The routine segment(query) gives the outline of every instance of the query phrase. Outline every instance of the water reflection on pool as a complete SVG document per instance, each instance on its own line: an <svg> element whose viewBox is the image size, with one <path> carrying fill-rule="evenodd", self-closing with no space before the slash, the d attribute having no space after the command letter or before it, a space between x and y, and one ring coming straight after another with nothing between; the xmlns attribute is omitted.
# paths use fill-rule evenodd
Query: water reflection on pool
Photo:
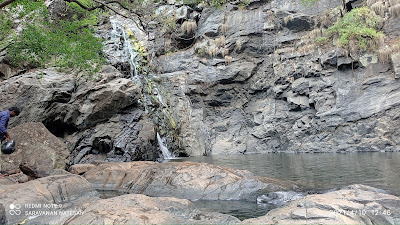
<svg viewBox="0 0 400 225"><path fill-rule="evenodd" d="M395 195L400 196L400 153L376 153L369 152L365 153L351 153L343 154L329 153L307 154L289 154L285 153L265 154L239 155L226 155L180 158L166 161L184 161L201 162L239 169L248 170L259 176L273 177L281 179L294 181L315 191L324 191L330 189L334 189L353 184L363 184L379 188L386 190ZM266 214L278 206L271 204L257 204L256 202L234 201L193 201L196 207L204 211L213 212L220 212L234 216L242 220L244 219L258 217ZM99 195L103 198L115 197L124 193L109 191L101 191Z"/></svg>
<svg viewBox="0 0 400 225"><path fill-rule="evenodd" d="M393 194L400 196L400 153L384 152L374 153L370 152L364 153L351 153L343 154L339 153L297 154L278 153L270 154L228 155L205 156L182 158L172 161L183 161L202 162L239 169L248 170L259 176L275 177L284 180L290 180L309 187L316 190L323 190L341 187L352 184L363 184L383 189L388 191Z"/></svg>

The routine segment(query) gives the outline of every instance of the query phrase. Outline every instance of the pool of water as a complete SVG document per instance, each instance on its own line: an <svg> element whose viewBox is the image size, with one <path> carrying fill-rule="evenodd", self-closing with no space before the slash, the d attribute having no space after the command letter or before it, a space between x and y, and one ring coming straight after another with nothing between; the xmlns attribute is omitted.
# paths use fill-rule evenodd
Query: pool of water
<svg viewBox="0 0 400 225"><path fill-rule="evenodd" d="M312 154L308 153L294 154L282 153L260 154L236 155L224 155L191 157L176 159L172 161L182 161L203 162L223 166L239 169L248 170L256 175L277 178L284 180L294 181L311 189L316 190L325 190L334 188L338 188L353 184L363 184L379 188L386 190L395 195L400 196L400 153L383 152L377 153L367 152L365 153L324 153Z"/></svg>
<svg viewBox="0 0 400 225"><path fill-rule="evenodd" d="M255 175L278 178L284 180L294 181L310 190L319 191L324 191L338 188L353 184L363 184L383 189L394 195L400 196L400 153L348 153L344 154L340 153L296 154L279 153L267 154L205 156L182 158L171 160L172 161L184 161L201 162L250 171ZM215 211L231 215L240 219L255 218L266 214L271 210L279 206L268 204L259 204L251 202L235 201L198 201L193 203L199 208L205 211Z"/></svg>
<svg viewBox="0 0 400 225"><path fill-rule="evenodd" d="M277 207L276 205L268 204L258 204L254 202L238 201L206 201L200 200L202 201L193 201L194 205L199 209L203 211L210 212L218 212L231 215L241 220L250 218L254 218L262 216L266 214L271 210Z"/></svg>
<svg viewBox="0 0 400 225"><path fill-rule="evenodd" d="M347 154L323 153L314 154L306 153L297 154L279 153L264 154L230 155L204 156L181 158L163 161L184 161L201 162L250 171L254 174L260 176L272 177L284 180L294 181L303 186L307 187L307 190L321 191L338 188L353 184L363 184L383 189L394 195L400 196L400 153L376 153L369 152L365 153L345 153ZM242 220L262 216L278 206L271 204L257 204L256 202L234 201L193 201L197 208L204 211L225 213L236 217ZM101 198L109 198L121 195L124 193L109 191L99 191Z"/></svg>

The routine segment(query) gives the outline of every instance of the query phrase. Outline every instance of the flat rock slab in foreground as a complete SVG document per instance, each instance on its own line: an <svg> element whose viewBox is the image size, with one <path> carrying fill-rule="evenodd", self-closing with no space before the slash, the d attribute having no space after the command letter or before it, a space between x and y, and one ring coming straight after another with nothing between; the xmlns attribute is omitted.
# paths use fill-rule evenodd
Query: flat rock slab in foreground
<svg viewBox="0 0 400 225"><path fill-rule="evenodd" d="M241 221L234 217L215 212L203 212L199 210L188 200L169 197L149 197L144 195L134 194L129 194L108 199L100 199L98 194L83 177L76 175L60 175L42 178L21 184L7 185L0 185L0 224L115 224L216 224L225 224L238 223Z"/></svg>
<svg viewBox="0 0 400 225"><path fill-rule="evenodd" d="M267 215L257 218L244 220L241 224L400 224L400 198L395 196L384 193L384 191L363 185L352 185L342 189L324 194L310 195L294 201L283 207L270 211Z"/></svg>
<svg viewBox="0 0 400 225"><path fill-rule="evenodd" d="M210 213L202 212L195 208L194 204L187 200L168 197L150 197L138 194L128 194L126 195L120 196L108 199L103 199L91 204L84 210L82 214L71 218L68 222L70 224L227 224L238 223L241 221L234 217L218 213Z"/></svg>
<svg viewBox="0 0 400 225"><path fill-rule="evenodd" d="M256 193L261 192L268 192L280 190L289 190L298 187L293 183L271 178L260 177L254 176L250 171L232 169L219 166L202 163L182 162L157 163L155 162L130 162L126 163L109 163L101 164L85 173L84 176L92 185L95 189L106 190L116 190L127 193L145 194L151 196L175 197L193 200L201 199L206 200L255 200Z"/></svg>
<svg viewBox="0 0 400 225"><path fill-rule="evenodd" d="M5 215L7 222L6 224L18 224L34 214L44 211L53 211L61 209L57 206L62 206L61 210L71 206L73 201L76 204L83 199L97 199L98 194L85 179L77 175L60 175L56 176L51 176L30 181L26 183L10 185L0 185L0 209L2 204L5 209ZM61 214L60 215L48 217L45 223L51 223L51 220L59 219Z"/></svg>

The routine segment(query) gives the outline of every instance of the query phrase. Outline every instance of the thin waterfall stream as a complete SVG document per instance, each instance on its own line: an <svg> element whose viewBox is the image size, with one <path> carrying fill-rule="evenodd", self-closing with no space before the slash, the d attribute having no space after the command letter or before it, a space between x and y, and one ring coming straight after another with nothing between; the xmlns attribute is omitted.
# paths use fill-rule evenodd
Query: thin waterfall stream
<svg viewBox="0 0 400 225"><path fill-rule="evenodd" d="M164 160L169 159L174 159L175 157L168 149L166 145L164 144L165 140L164 139L160 137L159 133L157 133L157 138L160 149L162 152L163 158Z"/></svg>
<svg viewBox="0 0 400 225"><path fill-rule="evenodd" d="M115 48L121 47L116 43L120 43L121 37L123 40L123 56L129 62L130 70L130 77L133 81L139 85L142 85L142 80L141 82L142 77L137 69L139 64L138 65L138 60L141 60L138 52L136 52L132 45L131 41L128 35L125 27L117 17L111 17L110 21L112 25L111 38L115 40ZM173 159L175 158L172 152L167 147L165 138L162 138L157 131L157 139L159 147L162 153L163 160L169 159ZM167 105L165 104L162 96L159 92L157 88L154 88L155 95L156 95L159 102L164 109ZM148 101L143 101L144 106L146 112L148 112L146 102ZM163 112L165 111L163 108Z"/></svg>
<svg viewBox="0 0 400 225"><path fill-rule="evenodd" d="M127 33L124 26L123 26L117 18L113 17L110 18L110 22L112 25L113 29L111 33L112 34L112 38L120 38L122 35L123 41L123 51L124 55L128 60L130 67L130 76L133 81L140 85L141 84L140 75L138 74L137 67L137 58L139 54L136 52L132 46L132 44L128 37ZM115 47L119 48L119 45ZM119 42L114 42L117 43Z"/></svg>

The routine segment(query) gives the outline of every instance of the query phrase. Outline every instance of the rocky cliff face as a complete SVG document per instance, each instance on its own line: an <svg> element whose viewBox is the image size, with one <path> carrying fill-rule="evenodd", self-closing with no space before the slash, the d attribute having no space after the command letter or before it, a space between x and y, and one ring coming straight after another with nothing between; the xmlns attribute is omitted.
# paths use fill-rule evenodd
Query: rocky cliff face
<svg viewBox="0 0 400 225"><path fill-rule="evenodd" d="M21 114L17 117L10 120L10 128L17 125L26 124L31 121L41 122L54 134L64 139L71 154L69 158L70 164L89 163L95 160L118 161L149 160L155 160L159 157L159 153L154 131L153 122L144 114L143 107L138 104L141 91L140 86L125 77L116 69L111 66L106 66L98 75L103 79L82 81L72 74L60 73L53 69L38 70L10 78L0 83L0 99L3 104L3 110L15 105L22 108ZM25 125L24 129L29 129ZM13 138L18 138L17 134Z"/></svg>
<svg viewBox="0 0 400 225"><path fill-rule="evenodd" d="M343 50L325 46L323 52L313 48L301 48L302 37L315 27L315 15L322 14L327 9L340 5L339 1L321 2L310 7L288 1L252 1L245 9L231 4L222 9L204 9L198 17L195 41L188 48L157 57L159 73L155 75L159 85L167 92L167 101L180 130L179 137L181 144L189 155L249 153L260 153L281 151L298 152L398 151L399 147L398 116L400 112L398 106L400 102L399 81L395 79L397 62L383 64L378 61L376 55L363 55L356 57L347 57ZM384 24L384 29L391 38L398 38L399 34L395 30L390 19ZM192 10L185 18L191 18L196 11ZM152 41L158 43L160 38L155 37ZM154 52L160 52L155 44Z"/></svg>
<svg viewBox="0 0 400 225"><path fill-rule="evenodd" d="M380 63L375 54L369 54L349 57L344 50L326 46L319 49L304 44L304 38L320 21L317 16L341 4L341 1L323 0L308 7L298 2L283 0L265 1L253 0L246 6L233 3L218 9L199 6L191 7L172 1L158 8L158 12L175 18L178 27L182 28L173 38L159 34L158 23L149 23L146 32L138 28L133 21L114 17L99 26L98 35L105 39L105 55L112 66L104 68L98 81L82 85L71 75L58 73L52 70L35 71L10 78L0 84L0 99L6 107L22 104L24 109L20 120L12 122L11 127L29 121L42 122L50 131L64 138L72 154L71 163L89 163L97 159L112 161L155 160L159 154L155 138L157 132L168 137L168 145L178 155L196 155L274 152L278 151L299 152L386 151L399 151L399 94L400 59L399 53L391 55L391 63ZM155 72L138 79L141 55L127 48L132 36L145 47ZM392 40L398 40L400 34L395 18L390 18L382 25L382 29Z"/></svg>

